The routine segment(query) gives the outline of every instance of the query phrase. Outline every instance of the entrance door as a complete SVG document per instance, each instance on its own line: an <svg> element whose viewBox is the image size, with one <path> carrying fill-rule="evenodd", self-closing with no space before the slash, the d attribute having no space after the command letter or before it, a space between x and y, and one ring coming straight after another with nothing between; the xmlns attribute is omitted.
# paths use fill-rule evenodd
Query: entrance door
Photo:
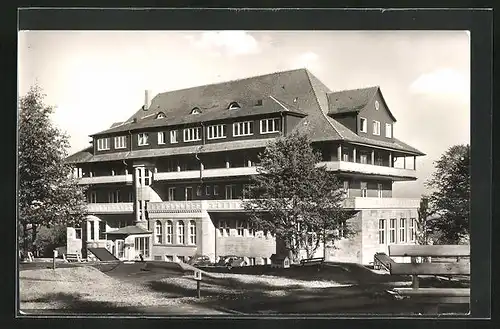
<svg viewBox="0 0 500 329"><path fill-rule="evenodd" d="M124 240L116 240L116 252L115 256L120 259L124 258Z"/></svg>

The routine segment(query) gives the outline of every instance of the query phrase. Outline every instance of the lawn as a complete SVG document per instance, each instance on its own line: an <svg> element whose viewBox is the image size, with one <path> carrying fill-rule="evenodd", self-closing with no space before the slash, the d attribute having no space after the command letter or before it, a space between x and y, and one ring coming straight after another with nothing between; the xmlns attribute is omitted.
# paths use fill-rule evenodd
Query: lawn
<svg viewBox="0 0 500 329"><path fill-rule="evenodd" d="M124 313L217 315L234 314L408 314L425 313L425 309L407 300L397 300L385 291L391 287L409 285L409 278L384 275L355 264L330 264L321 268L313 267L296 267L288 269L273 269L262 266L232 269L231 273L220 273L204 271L201 286L201 299L196 298L196 282L193 278L193 268L184 264L162 262L133 263L97 264L93 266L75 266L53 270L45 267L20 270L20 297L22 310L54 311L94 313Z"/></svg>

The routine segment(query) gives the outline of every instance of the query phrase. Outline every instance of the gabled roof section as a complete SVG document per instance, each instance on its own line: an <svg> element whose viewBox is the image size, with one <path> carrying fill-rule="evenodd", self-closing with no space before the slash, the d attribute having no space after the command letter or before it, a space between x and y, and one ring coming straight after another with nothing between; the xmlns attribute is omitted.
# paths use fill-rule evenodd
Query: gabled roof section
<svg viewBox="0 0 500 329"><path fill-rule="evenodd" d="M364 110L369 102L379 93L392 120L396 123L396 119L389 109L386 103L379 86L373 86L371 87L340 91L328 93L327 97L328 99L328 115L335 117L335 115L347 113L356 113Z"/></svg>
<svg viewBox="0 0 500 329"><path fill-rule="evenodd" d="M93 156L93 146L90 146L69 156L64 160L68 163L77 163L88 162Z"/></svg>

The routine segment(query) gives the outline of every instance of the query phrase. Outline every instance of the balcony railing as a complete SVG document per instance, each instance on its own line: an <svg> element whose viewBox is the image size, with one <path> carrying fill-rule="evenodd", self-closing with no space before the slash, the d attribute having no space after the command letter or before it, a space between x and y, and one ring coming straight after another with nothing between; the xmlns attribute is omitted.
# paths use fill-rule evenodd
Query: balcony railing
<svg viewBox="0 0 500 329"><path fill-rule="evenodd" d="M376 165L342 161L324 161L326 162L321 162L317 165L326 165L326 168L331 171L336 171L346 173L357 173L380 176L389 177L411 179L417 179L416 171L412 169L407 169Z"/></svg>
<svg viewBox="0 0 500 329"><path fill-rule="evenodd" d="M253 175L257 174L257 167L236 167L234 168L218 168L214 169L194 170L185 171L165 172L160 172L154 173L154 180L157 181L173 180L192 179L222 177L242 176Z"/></svg>
<svg viewBox="0 0 500 329"><path fill-rule="evenodd" d="M133 179L132 174L127 174L129 175L114 175L106 176L88 177L84 177L80 179L78 183L82 185L104 184L109 183L132 183Z"/></svg>
<svg viewBox="0 0 500 329"><path fill-rule="evenodd" d="M364 197L351 197L344 200L344 208L361 210L362 209L399 209L418 208L420 204L420 199L406 198L386 198Z"/></svg>
<svg viewBox="0 0 500 329"><path fill-rule="evenodd" d="M133 213L133 203L128 202L126 203L91 203L87 204L87 210L89 213L100 214L118 214Z"/></svg>

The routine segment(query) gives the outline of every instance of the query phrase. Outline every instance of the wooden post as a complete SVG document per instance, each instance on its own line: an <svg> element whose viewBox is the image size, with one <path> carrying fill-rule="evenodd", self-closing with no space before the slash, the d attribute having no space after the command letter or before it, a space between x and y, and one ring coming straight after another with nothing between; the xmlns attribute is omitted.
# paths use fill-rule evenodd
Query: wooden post
<svg viewBox="0 0 500 329"><path fill-rule="evenodd" d="M389 167L393 167L392 154L392 152L389 152Z"/></svg>
<svg viewBox="0 0 500 329"><path fill-rule="evenodd" d="M201 298L201 287L200 280L197 280L197 298Z"/></svg>
<svg viewBox="0 0 500 329"><path fill-rule="evenodd" d="M418 289L419 287L419 282L418 275L412 275L412 288L414 289ZM412 264L416 264L416 257L411 257L411 262Z"/></svg>
<svg viewBox="0 0 500 329"><path fill-rule="evenodd" d="M375 152L373 149L371 152L371 164L374 165L375 165Z"/></svg>
<svg viewBox="0 0 500 329"><path fill-rule="evenodd" d="M339 145L337 149L337 159L338 157L337 161L342 161L342 147L339 143Z"/></svg>
<svg viewBox="0 0 500 329"><path fill-rule="evenodd" d="M403 159L403 169L406 169L406 156L404 156Z"/></svg>
<svg viewBox="0 0 500 329"><path fill-rule="evenodd" d="M353 147L353 161L352 162L356 163L357 162L356 155L356 147Z"/></svg>
<svg viewBox="0 0 500 329"><path fill-rule="evenodd" d="M414 165L413 169L416 170L416 156L414 156L413 158L414 162L413 160L414 163Z"/></svg>

